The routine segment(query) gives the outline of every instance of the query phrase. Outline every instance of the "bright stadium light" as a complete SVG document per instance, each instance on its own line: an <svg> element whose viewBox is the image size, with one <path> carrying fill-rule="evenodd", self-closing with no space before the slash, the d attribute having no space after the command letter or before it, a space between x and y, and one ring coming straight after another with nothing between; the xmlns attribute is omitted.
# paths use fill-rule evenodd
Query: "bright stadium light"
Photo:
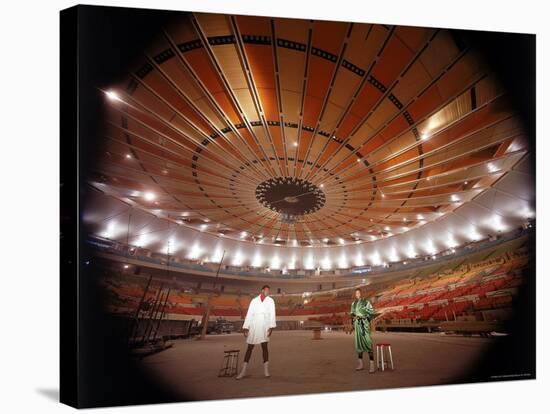
<svg viewBox="0 0 550 414"><path fill-rule="evenodd" d="M239 251L237 251L233 259L232 265L238 266L242 265L242 264L244 260L242 253Z"/></svg>
<svg viewBox="0 0 550 414"><path fill-rule="evenodd" d="M390 262L395 262L399 261L399 256L397 254L395 247L392 247L388 259L389 257Z"/></svg>
<svg viewBox="0 0 550 414"><path fill-rule="evenodd" d="M222 250L221 248L217 248L214 253L211 257L211 261L215 263L219 263L224 255Z"/></svg>
<svg viewBox="0 0 550 414"><path fill-rule="evenodd" d="M520 215L525 218L530 219L528 218L533 218L535 217L535 213L532 209L527 206L526 206L520 211Z"/></svg>
<svg viewBox="0 0 550 414"><path fill-rule="evenodd" d="M253 259L252 264L253 267L261 267L263 262L262 257L260 253L256 253L256 254Z"/></svg>
<svg viewBox="0 0 550 414"><path fill-rule="evenodd" d="M279 269L281 264L280 259L278 256L274 256L271 261L270 266L271 268L275 269Z"/></svg>
<svg viewBox="0 0 550 414"><path fill-rule="evenodd" d="M106 230L102 232L101 236L107 238L113 238L115 232L116 226L116 222L112 221L110 221L107 225L107 226Z"/></svg>
<svg viewBox="0 0 550 414"><path fill-rule="evenodd" d="M109 100L114 101L118 101L122 102L122 100L119 96L115 91L109 90L110 91L106 91L105 94Z"/></svg>
<svg viewBox="0 0 550 414"><path fill-rule="evenodd" d="M409 244L409 248L407 250L407 256L410 258L415 258L417 256L417 252L415 250L413 245L411 244Z"/></svg>
<svg viewBox="0 0 550 414"><path fill-rule="evenodd" d="M199 258L201 254L202 250L199 244L197 243L195 243L192 247L189 253L188 258L192 260L195 260Z"/></svg>
<svg viewBox="0 0 550 414"><path fill-rule="evenodd" d="M176 242L174 238L175 237L170 237L163 249L162 252L166 254L173 253L176 249Z"/></svg>
<svg viewBox="0 0 550 414"><path fill-rule="evenodd" d="M482 238L480 234L477 230L475 226L472 225L470 230L468 234L468 236L471 240L476 241Z"/></svg>
<svg viewBox="0 0 550 414"><path fill-rule="evenodd" d="M345 254L342 254L339 259L338 263L338 267L342 269L345 269L349 267L348 264L347 258L346 258Z"/></svg>
<svg viewBox="0 0 550 414"><path fill-rule="evenodd" d="M314 269L314 260L312 255L309 255L306 259L304 263L304 268L309 270Z"/></svg>
<svg viewBox="0 0 550 414"><path fill-rule="evenodd" d="M146 243L147 239L147 236L142 234L143 235L139 235L139 237L131 244L133 244L138 247L144 247Z"/></svg>
<svg viewBox="0 0 550 414"><path fill-rule="evenodd" d="M151 192L147 192L144 194L144 198L148 201L151 201L155 199L156 197L157 196L153 193Z"/></svg>
<svg viewBox="0 0 550 414"><path fill-rule="evenodd" d="M496 214L494 214L491 220L492 226L496 231L501 232L499 231L504 231L506 228L505 224L502 222L502 218L500 215Z"/></svg>
<svg viewBox="0 0 550 414"><path fill-rule="evenodd" d="M291 270L292 270L296 268L296 256L292 256L292 257L288 263L287 268Z"/></svg>
<svg viewBox="0 0 550 414"><path fill-rule="evenodd" d="M436 249L434 245L432 240L431 239L427 241L425 249L429 254L433 254L436 253Z"/></svg>
<svg viewBox="0 0 550 414"><path fill-rule="evenodd" d="M447 240L447 243L446 243L449 248L452 248L457 246L458 244L454 238L453 234L452 236L451 234Z"/></svg>

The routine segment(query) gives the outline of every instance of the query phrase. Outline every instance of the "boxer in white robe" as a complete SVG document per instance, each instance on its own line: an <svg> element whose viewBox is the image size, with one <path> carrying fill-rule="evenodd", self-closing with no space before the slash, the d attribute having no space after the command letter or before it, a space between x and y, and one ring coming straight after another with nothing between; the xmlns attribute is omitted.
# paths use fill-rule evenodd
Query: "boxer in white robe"
<svg viewBox="0 0 550 414"><path fill-rule="evenodd" d="M254 345L261 344L263 353L264 369L264 375L269 378L269 365L268 344L272 331L276 326L275 302L269 295L269 285L263 285L260 295L251 300L243 326L243 330L247 344L247 348L242 369L236 379L242 379L245 375Z"/></svg>

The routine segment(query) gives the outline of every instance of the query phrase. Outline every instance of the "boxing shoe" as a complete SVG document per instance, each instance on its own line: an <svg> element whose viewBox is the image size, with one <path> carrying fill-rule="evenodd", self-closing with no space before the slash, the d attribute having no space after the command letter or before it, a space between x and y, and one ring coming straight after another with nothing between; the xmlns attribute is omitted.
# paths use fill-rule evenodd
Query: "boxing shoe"
<svg viewBox="0 0 550 414"><path fill-rule="evenodd" d="M236 378L238 380L242 379L246 374L247 367L248 363L246 362L244 362L241 371Z"/></svg>

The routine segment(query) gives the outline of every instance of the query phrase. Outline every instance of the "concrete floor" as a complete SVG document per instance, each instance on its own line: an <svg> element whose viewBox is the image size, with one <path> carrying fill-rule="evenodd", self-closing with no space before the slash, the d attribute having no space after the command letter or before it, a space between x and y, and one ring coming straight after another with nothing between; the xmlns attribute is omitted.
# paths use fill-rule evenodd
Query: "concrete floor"
<svg viewBox="0 0 550 414"><path fill-rule="evenodd" d="M439 334L407 333L373 333L374 342L389 342L392 346L395 370L369 374L368 370L354 371L357 362L352 337L341 332L322 332L322 340L313 340L311 331L284 331L273 333L270 343L270 378L264 378L260 345L255 347L248 369L248 376L238 382L235 378L219 378L218 374L223 358L223 351L229 349L240 349L239 370L244 356L245 344L243 334L209 335L204 341L190 340L177 340L172 348L144 359L143 363L158 379L184 399L203 400L315 393L432 385L451 383L462 375L483 353L491 342L491 338L448 336ZM369 359L365 354L365 362Z"/></svg>

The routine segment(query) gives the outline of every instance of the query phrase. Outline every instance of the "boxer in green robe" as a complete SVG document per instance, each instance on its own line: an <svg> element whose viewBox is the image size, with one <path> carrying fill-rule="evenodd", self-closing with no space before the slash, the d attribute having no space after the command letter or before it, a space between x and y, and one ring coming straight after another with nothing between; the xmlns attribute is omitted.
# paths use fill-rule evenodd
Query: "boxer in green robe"
<svg viewBox="0 0 550 414"><path fill-rule="evenodd" d="M375 372L372 340L370 334L370 322L373 318L375 314L372 304L365 298L361 297L362 293L360 288L355 289L355 300L351 306L352 330L354 334L354 342L356 351L358 355L358 365L356 370L363 370L363 352L368 352L370 361L369 373Z"/></svg>

